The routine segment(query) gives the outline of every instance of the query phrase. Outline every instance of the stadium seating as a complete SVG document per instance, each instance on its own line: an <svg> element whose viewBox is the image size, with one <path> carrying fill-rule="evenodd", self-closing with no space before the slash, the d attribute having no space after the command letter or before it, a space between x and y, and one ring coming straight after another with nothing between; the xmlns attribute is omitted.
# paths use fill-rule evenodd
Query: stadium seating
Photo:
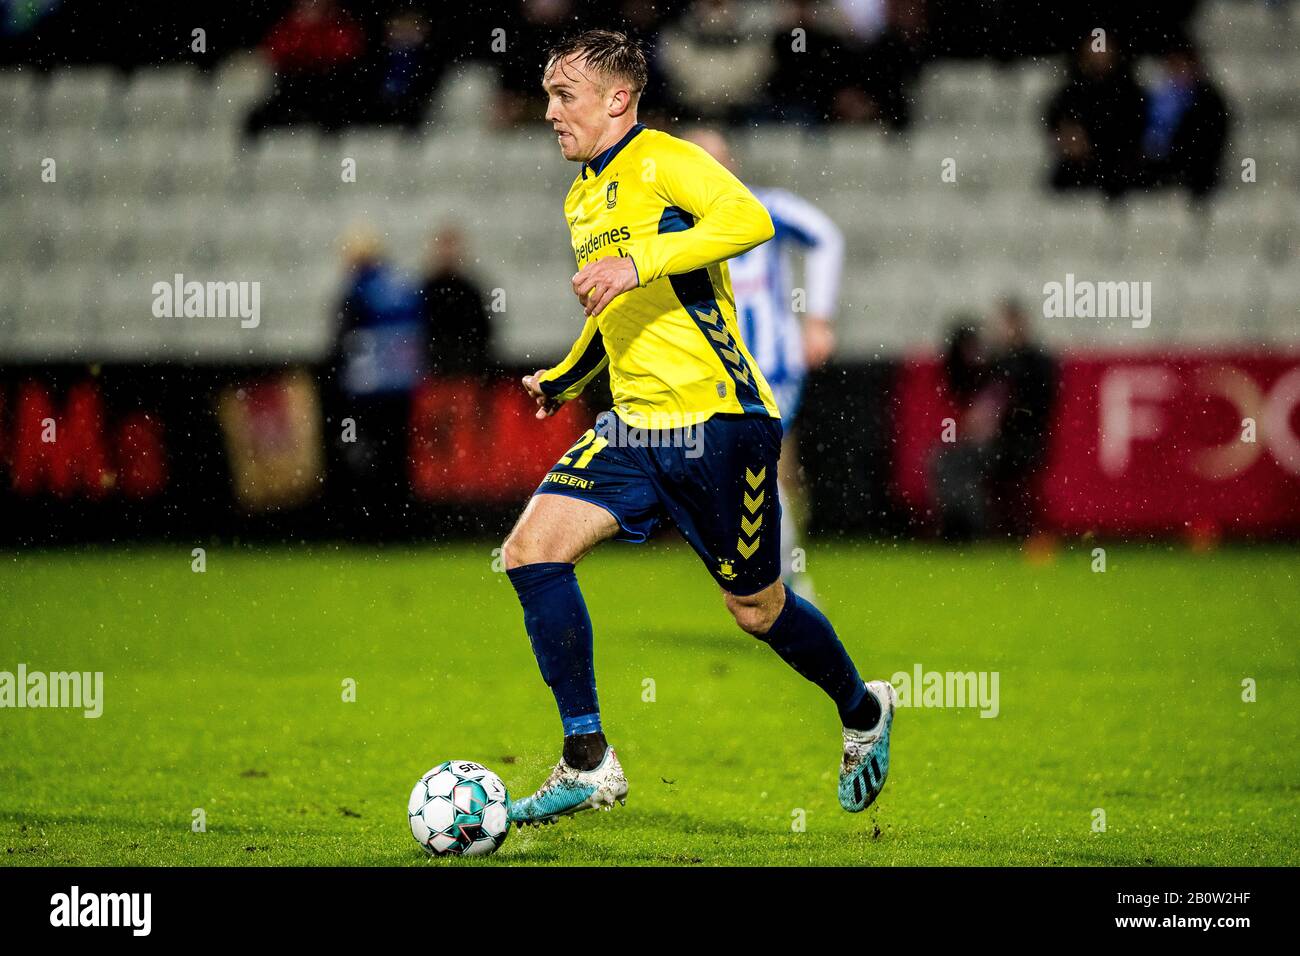
<svg viewBox="0 0 1300 956"><path fill-rule="evenodd" d="M271 76L257 58L239 55L205 77L182 65L120 74L103 67L69 67L40 78L25 70L0 71L0 360L173 358L206 361L317 357L332 343L340 275L338 239L351 224L367 221L385 236L392 258L410 271L421 268L433 230L452 220L467 227L475 273L486 289L504 289L506 310L497 317L506 356L522 362L551 356L569 343L579 320L566 282L574 263L560 208L574 169L563 161L545 127L504 134L484 128L492 74L474 65L444 88L420 137L360 126L333 138L302 128L273 131L248 144L239 136L245 116L270 88ZM1203 211L1178 194L1136 195L1113 207L1090 195L1059 197L1044 189L1048 158L1041 114L1064 72L1060 57L1009 65L949 61L926 68L919 91L915 128L906 136L850 127L812 133L771 126L735 133L734 144L747 183L787 187L818 203L842 225L848 241L840 320L845 355L867 357L935 343L956 313L979 312L1003 291L1041 302L1043 284L1065 277L1152 281L1155 313L1150 329L1132 330L1123 321L1043 320L1043 332L1051 341L1117 345L1178 339L1243 343L1300 341L1300 99L1295 96L1300 54L1262 4L1222 0L1204 5L1198 27L1214 74L1230 100L1235 122L1223 187ZM179 272L198 279L261 281L263 319L258 329L240 329L237 321L154 319L150 286ZM57 161L57 182L40 180L45 157ZM1255 161L1257 183L1241 182L1241 162ZM343 182L343 160L356 160L356 182ZM941 178L945 160L955 161L956 183Z"/></svg>

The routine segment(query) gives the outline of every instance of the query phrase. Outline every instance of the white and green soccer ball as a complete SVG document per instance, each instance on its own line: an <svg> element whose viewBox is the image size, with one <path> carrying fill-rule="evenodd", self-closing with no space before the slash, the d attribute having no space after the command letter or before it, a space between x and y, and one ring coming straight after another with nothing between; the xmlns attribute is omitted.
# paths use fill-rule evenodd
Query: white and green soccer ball
<svg viewBox="0 0 1300 956"><path fill-rule="evenodd" d="M499 848L509 834L507 787L498 776L483 765L468 760L451 760L442 763L425 774L412 790L408 804L408 818L413 837L432 855L487 855Z"/></svg>

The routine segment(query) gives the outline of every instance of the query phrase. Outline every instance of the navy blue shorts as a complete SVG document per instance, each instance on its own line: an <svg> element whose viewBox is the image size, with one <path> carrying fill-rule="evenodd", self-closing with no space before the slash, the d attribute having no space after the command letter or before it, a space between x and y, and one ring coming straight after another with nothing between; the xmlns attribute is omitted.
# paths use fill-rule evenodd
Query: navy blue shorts
<svg viewBox="0 0 1300 956"><path fill-rule="evenodd" d="M547 474L534 494L560 494L591 502L609 511L619 524L618 540L643 543L663 519L674 525L704 562L723 590L738 595L754 594L780 578L780 506L777 485L777 469L782 437L781 421L768 416L719 414L697 425L674 429L650 430L629 428L613 411L605 411Z"/></svg>

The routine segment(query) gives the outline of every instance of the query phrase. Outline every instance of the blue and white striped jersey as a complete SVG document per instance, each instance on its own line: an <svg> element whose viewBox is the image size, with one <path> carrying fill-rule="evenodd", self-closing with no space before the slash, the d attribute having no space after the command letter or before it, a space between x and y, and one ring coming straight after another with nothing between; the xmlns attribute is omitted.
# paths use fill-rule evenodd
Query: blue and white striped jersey
<svg viewBox="0 0 1300 956"><path fill-rule="evenodd" d="M806 373L800 319L793 310L793 284L790 252L793 246L806 252L802 285L804 313L831 317L835 310L842 269L844 243L841 231L824 213L803 199L784 189L751 189L768 211L775 227L774 238L728 261L739 328L746 345L771 386L799 383Z"/></svg>

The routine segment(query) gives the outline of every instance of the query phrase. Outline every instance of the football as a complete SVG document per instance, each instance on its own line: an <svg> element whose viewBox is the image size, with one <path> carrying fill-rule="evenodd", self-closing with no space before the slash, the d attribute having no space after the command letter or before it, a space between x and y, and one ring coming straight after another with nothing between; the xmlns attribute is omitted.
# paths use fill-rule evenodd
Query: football
<svg viewBox="0 0 1300 956"><path fill-rule="evenodd" d="M440 764L424 775L412 790L408 804L408 820L413 837L430 854L436 856L478 856L490 854L502 845L510 832L507 812L508 796L505 785L496 774L481 764L465 760L450 760Z"/></svg>

